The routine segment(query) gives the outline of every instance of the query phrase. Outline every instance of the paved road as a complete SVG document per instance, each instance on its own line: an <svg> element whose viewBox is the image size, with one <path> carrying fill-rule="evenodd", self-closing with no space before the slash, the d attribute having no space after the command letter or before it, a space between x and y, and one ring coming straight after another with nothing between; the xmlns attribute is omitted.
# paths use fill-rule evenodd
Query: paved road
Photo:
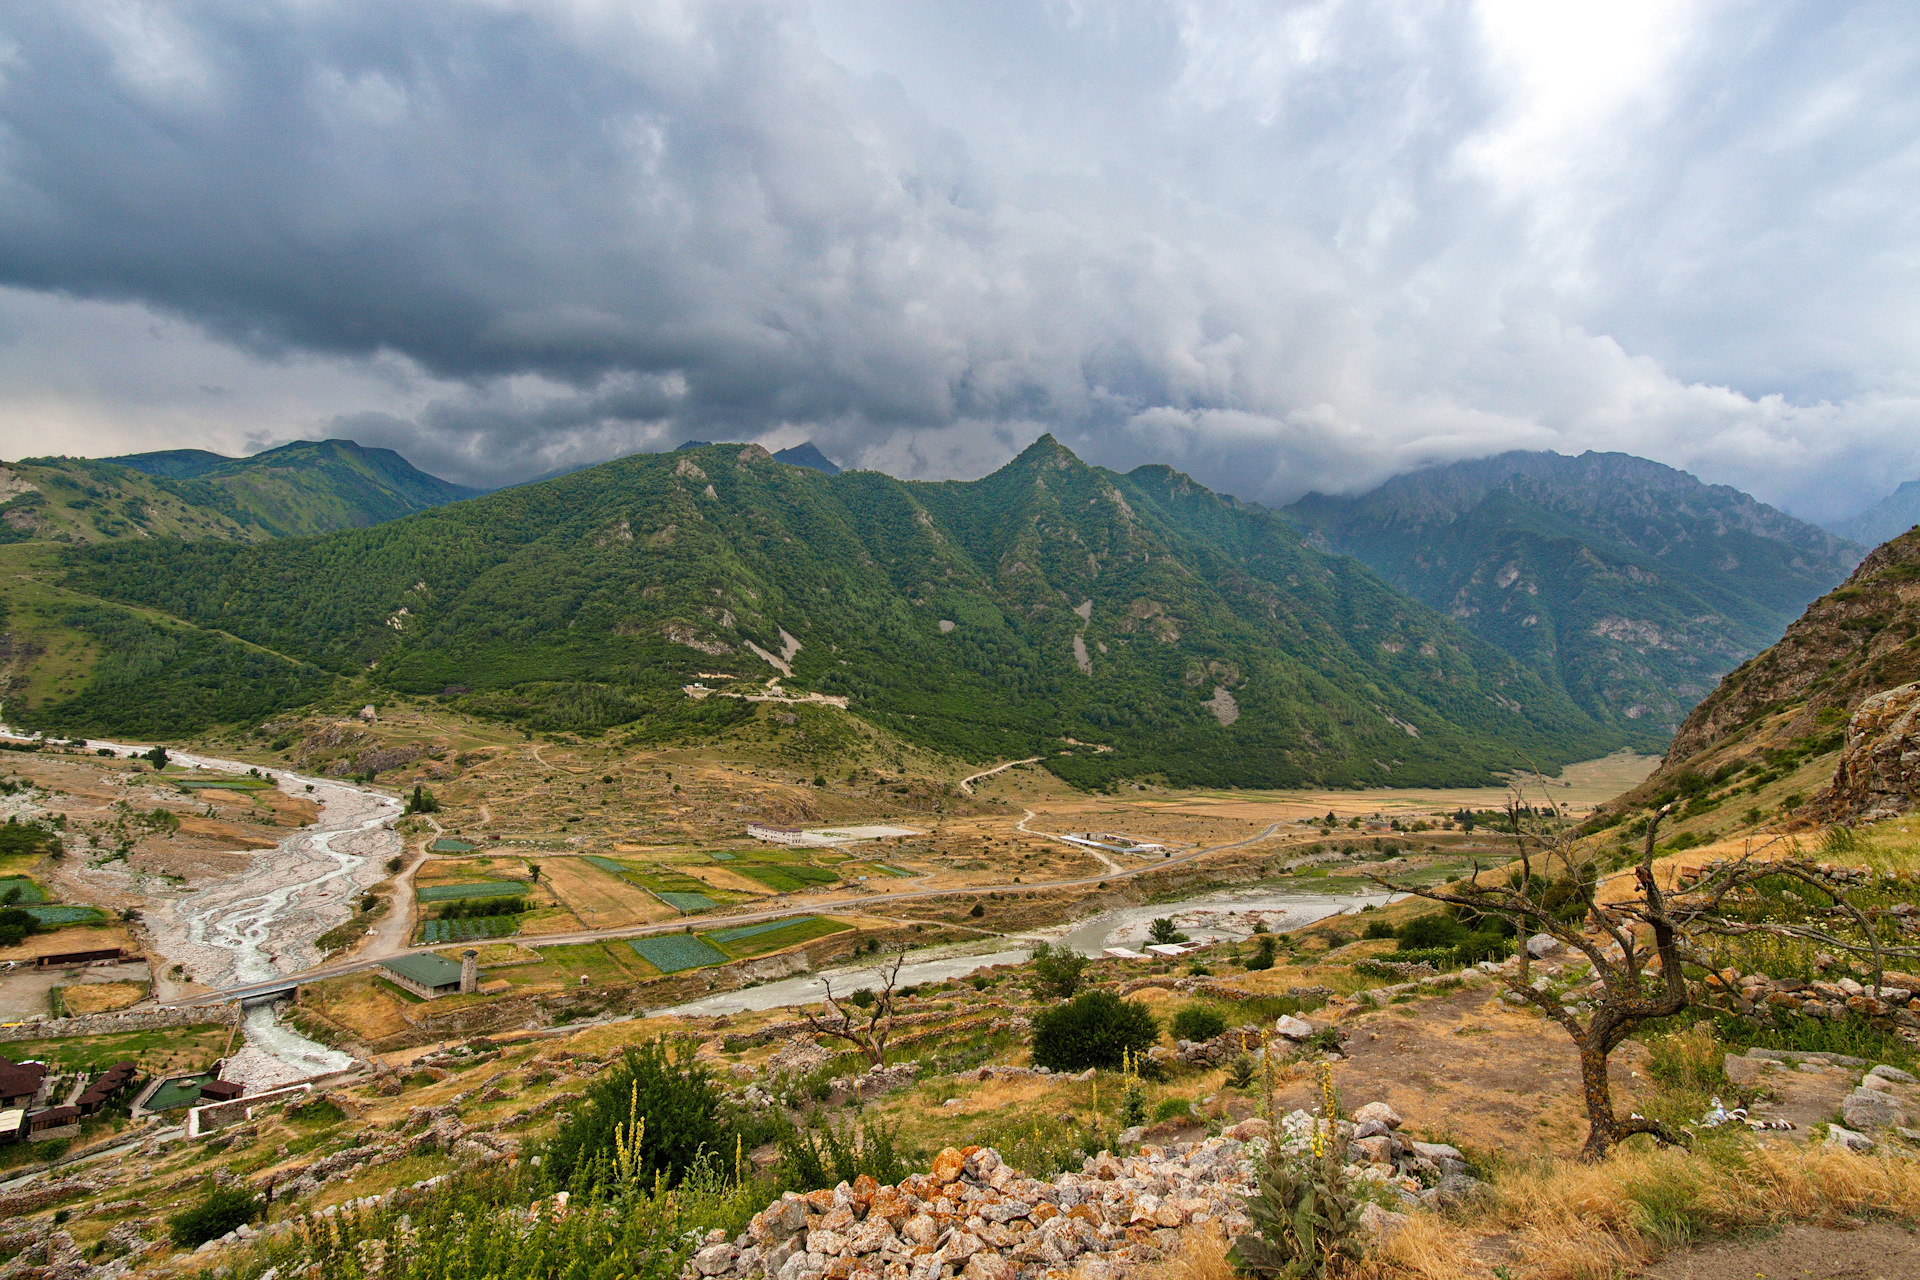
<svg viewBox="0 0 1920 1280"><path fill-rule="evenodd" d="M767 921L804 912L861 913L902 902L997 892L1029 892L1043 889L1091 887L1167 869L1210 854L1246 847L1272 837L1281 825L1276 822L1257 835L1235 842L1196 849L1134 868L1062 880L976 885L945 889L905 889L891 892L875 891L859 898L826 900L791 899L778 908L728 915L704 922L703 927L723 927ZM205 1006L272 993L295 983L304 984L365 971L393 954L426 953L447 945L414 947L384 956L361 956L351 960L317 966L304 972L266 982L231 987L171 1002L176 1007ZM683 931L689 921L684 918L676 921L519 939L537 946L562 945L622 939Z"/></svg>

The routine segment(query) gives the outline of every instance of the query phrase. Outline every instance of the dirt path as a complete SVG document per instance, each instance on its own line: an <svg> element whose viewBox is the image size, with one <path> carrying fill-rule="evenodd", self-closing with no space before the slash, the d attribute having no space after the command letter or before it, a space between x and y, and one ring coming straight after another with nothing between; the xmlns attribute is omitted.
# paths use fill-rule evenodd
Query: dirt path
<svg viewBox="0 0 1920 1280"><path fill-rule="evenodd" d="M374 959L392 956L406 950L409 945L415 908L414 874L430 859L426 850L431 838L423 836L416 853L400 871L391 877L394 888L387 914L378 921L353 951L357 957ZM444 828L430 815L420 814L433 831L432 840L446 835Z"/></svg>
<svg viewBox="0 0 1920 1280"><path fill-rule="evenodd" d="M1015 826L1015 830L1025 834L1037 835L1055 842L1065 844L1079 852L1090 854L1104 865L1110 872L1121 873L1124 869L1102 850L1095 847L1064 839L1054 833L1031 831L1027 825L1036 815L1035 811L1026 807L1023 811L1023 817ZM1269 827L1269 834L1275 828Z"/></svg>
<svg viewBox="0 0 1920 1280"><path fill-rule="evenodd" d="M1920 1237L1912 1228L1879 1222L1852 1230L1802 1225L1789 1226L1771 1238L1718 1242L1673 1253L1644 1273L1650 1280L1903 1280L1920 1275Z"/></svg>
<svg viewBox="0 0 1920 1280"><path fill-rule="evenodd" d="M1004 763L964 778L958 784L959 789L969 795L973 794L972 783L999 773L1018 765L1041 762L1042 757L1034 757Z"/></svg>

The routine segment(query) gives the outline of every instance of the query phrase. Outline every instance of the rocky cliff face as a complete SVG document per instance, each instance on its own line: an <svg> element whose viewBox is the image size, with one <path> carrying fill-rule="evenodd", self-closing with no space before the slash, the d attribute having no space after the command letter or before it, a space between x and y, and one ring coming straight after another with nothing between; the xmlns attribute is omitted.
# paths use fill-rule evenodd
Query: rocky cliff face
<svg viewBox="0 0 1920 1280"><path fill-rule="evenodd" d="M1911 683L1867 697L1854 712L1848 727L1845 745L1832 784L1813 799L1813 814L1829 821L1872 821L1905 813L1920 801L1920 683Z"/></svg>
<svg viewBox="0 0 1920 1280"><path fill-rule="evenodd" d="M1920 678L1920 529L1916 529L1875 549L1840 587L1815 601L1775 645L1731 673L1688 717L1676 735L1657 780L1750 738L1757 745L1778 745L1836 728L1873 696Z"/></svg>

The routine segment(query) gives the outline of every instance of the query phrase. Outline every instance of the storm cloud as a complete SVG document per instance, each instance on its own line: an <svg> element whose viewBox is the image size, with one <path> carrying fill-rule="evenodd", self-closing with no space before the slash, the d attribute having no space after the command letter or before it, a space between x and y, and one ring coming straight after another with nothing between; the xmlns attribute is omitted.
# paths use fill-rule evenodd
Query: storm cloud
<svg viewBox="0 0 1920 1280"><path fill-rule="evenodd" d="M815 440L840 462L920 476L979 475L1043 430L1112 466L1166 460L1240 496L1282 502L1310 488L1355 489L1414 465L1513 448L1626 448L1751 490L1811 516L1842 514L1920 472L1920 224L1920 12L1897 4L1264 4L336 3L19 4L0 12L0 444L14 453L196 446L239 450L301 435L353 435L463 483L494 484L685 439Z"/></svg>

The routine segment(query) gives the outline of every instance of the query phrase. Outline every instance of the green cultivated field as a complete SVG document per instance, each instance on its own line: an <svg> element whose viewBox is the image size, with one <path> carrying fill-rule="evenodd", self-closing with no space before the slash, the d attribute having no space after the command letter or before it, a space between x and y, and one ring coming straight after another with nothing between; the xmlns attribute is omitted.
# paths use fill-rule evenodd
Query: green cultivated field
<svg viewBox="0 0 1920 1280"><path fill-rule="evenodd" d="M20 876L0 878L0 901L6 900L9 893L13 894L12 902L21 905L45 902L46 896L42 887L29 878Z"/></svg>
<svg viewBox="0 0 1920 1280"><path fill-rule="evenodd" d="M416 898L423 902L436 902L478 898L512 897L526 894L531 886L527 882L511 881L492 881L485 882L429 885L416 889Z"/></svg>
<svg viewBox="0 0 1920 1280"><path fill-rule="evenodd" d="M721 946L734 958L744 958L768 953L851 929L850 925L820 917L802 917L771 922L765 924L718 931L704 935L707 940Z"/></svg>
<svg viewBox="0 0 1920 1280"><path fill-rule="evenodd" d="M635 939L628 943L634 952L666 974L725 963L730 957L697 936L681 934Z"/></svg>
<svg viewBox="0 0 1920 1280"><path fill-rule="evenodd" d="M493 916L461 919L436 919L423 922L420 929L420 943L425 944L471 941L509 936L519 931L520 921L519 916Z"/></svg>
<svg viewBox="0 0 1920 1280"><path fill-rule="evenodd" d="M802 864L780 864L740 864L732 869L765 885L776 892L790 892L812 885L835 883L841 878L839 872Z"/></svg>
<svg viewBox="0 0 1920 1280"><path fill-rule="evenodd" d="M55 926L100 921L108 918L105 913L91 906L55 905L33 905L20 908L31 915L43 926Z"/></svg>

